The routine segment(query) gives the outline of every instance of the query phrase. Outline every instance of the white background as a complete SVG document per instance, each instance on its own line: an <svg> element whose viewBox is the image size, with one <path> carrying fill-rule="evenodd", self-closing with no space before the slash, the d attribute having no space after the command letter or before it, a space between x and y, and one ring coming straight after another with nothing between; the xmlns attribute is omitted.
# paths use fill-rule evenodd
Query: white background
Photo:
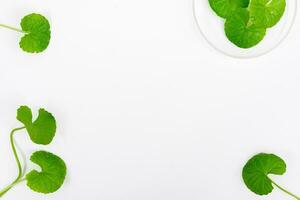
<svg viewBox="0 0 300 200"><path fill-rule="evenodd" d="M299 17L290 35L280 47L268 55L256 59L240 60L226 57L212 50L201 37L193 20L191 0L154 0L150 1L132 0L76 0L72 1L52 0L2 0L0 10L0 22L18 26L21 16L34 12L42 13L50 19L52 27L52 37L51 44L45 53L37 55L24 54L18 47L20 35L5 29L0 30L0 50L1 54L0 79L0 185L4 186L16 177L17 171L9 144L9 130L20 125L15 118L17 106L24 104L29 105L36 112L39 107L43 107L55 114L58 124L57 136L50 146L42 147L31 144L25 133L21 133L15 138L28 157L36 149L49 150L63 157L67 162L69 171L66 183L57 193L46 196L32 192L23 183L11 190L3 199L36 200L40 199L63 200L187 200L213 200L226 199L245 200L264 199L281 200L290 198L276 189L269 197L260 197L253 194L245 187L241 179L241 169L248 158L259 152L273 152L284 158L288 166L287 173L276 181L300 195L300 153L299 149L300 133L300 67L299 63L300 49L300 30Z"/></svg>

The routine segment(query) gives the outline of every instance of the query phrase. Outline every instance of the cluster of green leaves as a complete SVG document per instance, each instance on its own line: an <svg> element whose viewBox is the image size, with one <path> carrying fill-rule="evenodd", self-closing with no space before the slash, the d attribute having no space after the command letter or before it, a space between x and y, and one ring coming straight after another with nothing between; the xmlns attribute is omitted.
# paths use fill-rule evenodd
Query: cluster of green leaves
<svg viewBox="0 0 300 200"><path fill-rule="evenodd" d="M225 32L227 37L232 43L241 48L250 48L256 45L262 41L266 34L267 29L273 27L279 22L283 15L285 11L286 5L286 0L209 0L210 5L217 15L225 19Z"/></svg>
<svg viewBox="0 0 300 200"><path fill-rule="evenodd" d="M26 181L29 188L33 191L46 194L55 192L61 187L64 182L66 176L67 170L65 162L58 156L46 151L36 151L31 155L30 160L41 168L41 171L33 170L26 174L23 168L19 159L17 151L15 147L14 139L14 135L17 131L26 130L32 142L39 145L47 145L51 143L55 135L56 129L56 121L52 114L47 111L41 108L37 117L33 122L32 110L26 106L21 106L17 111L17 120L21 122L24 126L12 130L10 137L11 146L18 166L19 173L16 179L9 185L0 191L0 198L5 194L12 188L16 185L24 181Z"/></svg>
<svg viewBox="0 0 300 200"><path fill-rule="evenodd" d="M50 24L48 20L43 16L39 14L33 13L32 14L26 15L21 21L20 26L21 24L21 29L15 28L7 25L1 24L0 25L2 27L22 33L23 35L19 43L21 49L26 52L31 53L39 53L44 51L48 46L50 42L51 36Z"/></svg>
<svg viewBox="0 0 300 200"><path fill-rule="evenodd" d="M248 188L253 192L258 195L265 195L270 194L273 190L275 186L284 192L298 200L300 200L300 197L297 196L280 186L269 177L269 175L283 175L286 171L286 164L283 159L273 154L260 153L254 156L247 162L242 171L242 175L244 182Z"/></svg>

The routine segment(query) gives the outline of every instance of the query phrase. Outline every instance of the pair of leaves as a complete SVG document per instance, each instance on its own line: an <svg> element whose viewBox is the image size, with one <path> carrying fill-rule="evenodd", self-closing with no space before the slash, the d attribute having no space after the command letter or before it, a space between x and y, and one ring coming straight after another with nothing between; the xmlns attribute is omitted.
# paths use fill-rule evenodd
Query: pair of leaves
<svg viewBox="0 0 300 200"><path fill-rule="evenodd" d="M30 160L41 167L41 172L34 170L28 173L26 177L28 187L34 191L47 194L57 191L63 183L65 178L67 169L65 164L63 160L59 157L51 153L44 151L38 151L33 153ZM37 118L33 122L32 118L33 118L31 109L27 106L21 106L17 112L17 119L22 123L23 123L32 141L37 144L46 145L51 143L55 135L56 129L56 121L52 114L44 109L39 109L39 113Z"/></svg>
<svg viewBox="0 0 300 200"><path fill-rule="evenodd" d="M285 10L286 4L286 0L219 0L209 0L210 5L217 15L221 17L226 19L225 26L225 32L228 39L237 46L241 48L250 48L256 45L263 40L266 33L267 28L270 28L277 24L283 15Z"/></svg>

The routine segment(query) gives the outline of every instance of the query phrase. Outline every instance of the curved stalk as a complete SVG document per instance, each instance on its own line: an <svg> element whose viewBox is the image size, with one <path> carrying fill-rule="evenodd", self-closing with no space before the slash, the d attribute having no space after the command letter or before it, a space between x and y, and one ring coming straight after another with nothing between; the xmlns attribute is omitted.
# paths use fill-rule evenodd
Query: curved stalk
<svg viewBox="0 0 300 200"><path fill-rule="evenodd" d="M0 198L5 194L16 185L26 180L24 179L20 179L17 181L15 181L11 184L6 187L0 191Z"/></svg>
<svg viewBox="0 0 300 200"><path fill-rule="evenodd" d="M285 193L293 197L298 200L300 200L300 197L299 197L296 195L290 192L277 184L277 183L270 179L273 184L279 189Z"/></svg>
<svg viewBox="0 0 300 200"><path fill-rule="evenodd" d="M25 128L26 127L19 127L21 128L16 128L11 131L10 136L10 142L13 153L17 164L18 170L18 175L16 179L9 185L4 188L0 191L0 197L1 197L5 194L12 188L16 185L25 180L26 179L22 179L23 176L23 172L21 163L18 156L17 151L15 146L14 135L16 132L21 130Z"/></svg>
<svg viewBox="0 0 300 200"><path fill-rule="evenodd" d="M12 183L18 182L21 178L23 174L22 166L21 165L17 152L14 141L14 136L15 132L16 132L25 128L26 127L22 127L14 129L13 129L10 134L10 139L11 147L13 151L14 156L17 164L18 170L18 175L14 182Z"/></svg>

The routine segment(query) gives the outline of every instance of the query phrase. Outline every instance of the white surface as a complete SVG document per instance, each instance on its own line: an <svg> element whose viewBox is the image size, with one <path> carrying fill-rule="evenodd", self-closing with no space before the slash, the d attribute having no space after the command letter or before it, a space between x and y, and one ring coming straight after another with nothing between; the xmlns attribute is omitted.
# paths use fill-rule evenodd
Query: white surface
<svg viewBox="0 0 300 200"><path fill-rule="evenodd" d="M2 199L6 200L17 199L28 200L49 199L80 200L84 199L95 200L187 200L213 200L226 199L245 200L264 199L281 200L290 198L277 190L267 198L255 196L246 189L241 180L241 168L249 157L258 152L273 152L283 157L288 165L287 175L275 179L295 193L300 194L299 186L300 178L300 154L299 150L300 128L300 75L299 58L300 42L299 35L300 29L299 18L287 40L272 53L258 59L246 60L233 59L217 53L209 47L199 34L192 16L191 0L154 0L150 1L132 0L39 1L33 0L24 1L8 0L1 2L0 13L0 21L13 25L17 24L22 16L33 11L43 13L51 19L53 35L50 48L44 54L33 56L21 52L18 47L19 34L0 29L1 52L0 81L0 181L1 187L9 182L17 172L8 141L10 129L19 125L15 119L15 111L19 105L26 104L35 108L44 107L53 112L57 119L59 127L55 141L50 147L40 147L31 145L25 134L20 134L17 139L28 156L33 150L41 148L52 151L66 159L69 169L68 180L59 192L46 196L33 193L22 184L11 191Z"/></svg>

